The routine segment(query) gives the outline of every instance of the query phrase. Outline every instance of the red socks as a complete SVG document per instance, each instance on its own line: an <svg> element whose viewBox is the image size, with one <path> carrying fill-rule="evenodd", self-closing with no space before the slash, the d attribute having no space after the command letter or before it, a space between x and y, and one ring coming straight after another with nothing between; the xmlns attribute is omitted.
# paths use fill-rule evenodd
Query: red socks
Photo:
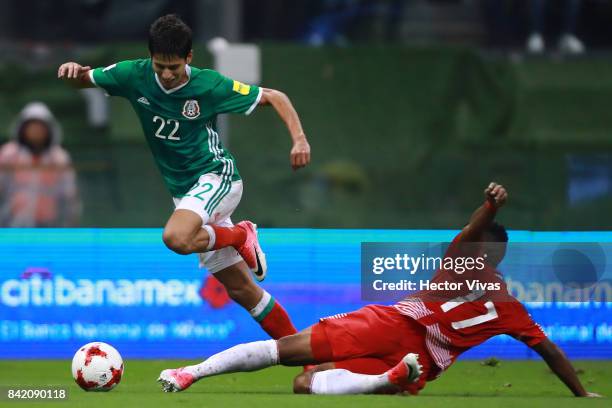
<svg viewBox="0 0 612 408"><path fill-rule="evenodd" d="M262 328L268 335L274 339L279 339L283 337L297 333L296 329L292 323L286 311L279 302L274 301L274 305L268 315L266 316L259 322Z"/></svg>
<svg viewBox="0 0 612 408"><path fill-rule="evenodd" d="M232 227L222 227L214 225L206 225L214 231L214 238L209 229L210 240L212 243L212 247L209 243L209 248L215 250L231 246L238 248L243 244L247 236L247 232L242 228L234 226Z"/></svg>
<svg viewBox="0 0 612 408"><path fill-rule="evenodd" d="M267 334L274 339L278 339L298 332L292 323L286 311L269 293L264 290L262 297L256 306L249 312ZM243 228L237 226L229 227L222 227L214 225L204 225L203 228L206 229L209 235L209 241L208 250L215 250L231 246L238 248L244 243L247 237L247 231Z"/></svg>
<svg viewBox="0 0 612 408"><path fill-rule="evenodd" d="M410 383L407 380L409 372L409 368L401 361L399 363L388 371L387 370L387 375L389 382L395 385L400 386L404 386Z"/></svg>
<svg viewBox="0 0 612 408"><path fill-rule="evenodd" d="M259 302L250 312L253 318L259 323L262 328L268 335L274 339L278 339L282 337L297 333L297 331L284 308L266 291L264 290L261 300Z"/></svg>

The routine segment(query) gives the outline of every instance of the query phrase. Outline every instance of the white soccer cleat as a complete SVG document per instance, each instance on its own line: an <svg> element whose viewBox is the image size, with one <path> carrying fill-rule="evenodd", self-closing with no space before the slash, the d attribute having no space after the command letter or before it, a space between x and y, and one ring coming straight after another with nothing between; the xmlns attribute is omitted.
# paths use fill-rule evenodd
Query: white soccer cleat
<svg viewBox="0 0 612 408"><path fill-rule="evenodd" d="M242 228L247 232L247 237L245 241L237 250L254 275L257 280L261 282L265 279L267 270L267 263L265 254L261 248L258 240L257 225L249 221L241 221L235 225Z"/></svg>
<svg viewBox="0 0 612 408"><path fill-rule="evenodd" d="M403 362L409 369L408 382L413 383L419 378L422 373L422 366L419 364L418 359L419 358L418 354L413 353L409 353L403 358Z"/></svg>
<svg viewBox="0 0 612 408"><path fill-rule="evenodd" d="M195 377L191 374L185 371L184 368L180 368L176 369L169 369L163 370L157 380L161 384L163 392L179 392L184 390L190 387L195 381Z"/></svg>

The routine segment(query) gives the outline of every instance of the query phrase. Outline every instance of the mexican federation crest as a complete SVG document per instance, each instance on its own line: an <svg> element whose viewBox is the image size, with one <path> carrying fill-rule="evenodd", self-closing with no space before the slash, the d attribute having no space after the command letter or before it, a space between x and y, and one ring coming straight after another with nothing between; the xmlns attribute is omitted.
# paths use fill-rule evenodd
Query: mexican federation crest
<svg viewBox="0 0 612 408"><path fill-rule="evenodd" d="M188 119L193 119L197 118L200 114L200 108L197 100L187 100L184 105L183 108L182 112L183 116L187 118Z"/></svg>

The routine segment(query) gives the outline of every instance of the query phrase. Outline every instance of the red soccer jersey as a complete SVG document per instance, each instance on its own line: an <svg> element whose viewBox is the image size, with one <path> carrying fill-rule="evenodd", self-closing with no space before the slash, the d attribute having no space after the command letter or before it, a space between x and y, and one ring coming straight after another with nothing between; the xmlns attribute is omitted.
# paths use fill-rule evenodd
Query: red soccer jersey
<svg viewBox="0 0 612 408"><path fill-rule="evenodd" d="M493 268L489 266L479 272L483 275L482 280L489 282L499 281L503 294L486 291L464 291L455 296L433 301L431 291L416 293L394 305L399 312L412 318L426 327L426 345L435 363L443 370L449 367L461 353L497 335L506 334L531 346L540 343L546 336L538 324L534 322L522 304L508 293L499 273ZM444 256L456 256L460 235L455 238ZM431 281L444 281L449 271L439 270Z"/></svg>

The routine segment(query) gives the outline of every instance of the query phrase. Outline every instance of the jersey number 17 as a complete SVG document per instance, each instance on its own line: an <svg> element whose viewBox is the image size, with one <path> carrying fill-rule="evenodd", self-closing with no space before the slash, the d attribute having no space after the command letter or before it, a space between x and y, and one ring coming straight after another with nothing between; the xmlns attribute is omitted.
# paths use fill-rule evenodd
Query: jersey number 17
<svg viewBox="0 0 612 408"><path fill-rule="evenodd" d="M474 326L496 319L498 316L494 303L492 301L488 301L484 303L487 313L480 315L459 321L452 322L451 326L456 330L462 329ZM471 302L483 296L486 292L470 292L468 295L456 298L446 302L441 305L441 309L445 313L467 302Z"/></svg>

